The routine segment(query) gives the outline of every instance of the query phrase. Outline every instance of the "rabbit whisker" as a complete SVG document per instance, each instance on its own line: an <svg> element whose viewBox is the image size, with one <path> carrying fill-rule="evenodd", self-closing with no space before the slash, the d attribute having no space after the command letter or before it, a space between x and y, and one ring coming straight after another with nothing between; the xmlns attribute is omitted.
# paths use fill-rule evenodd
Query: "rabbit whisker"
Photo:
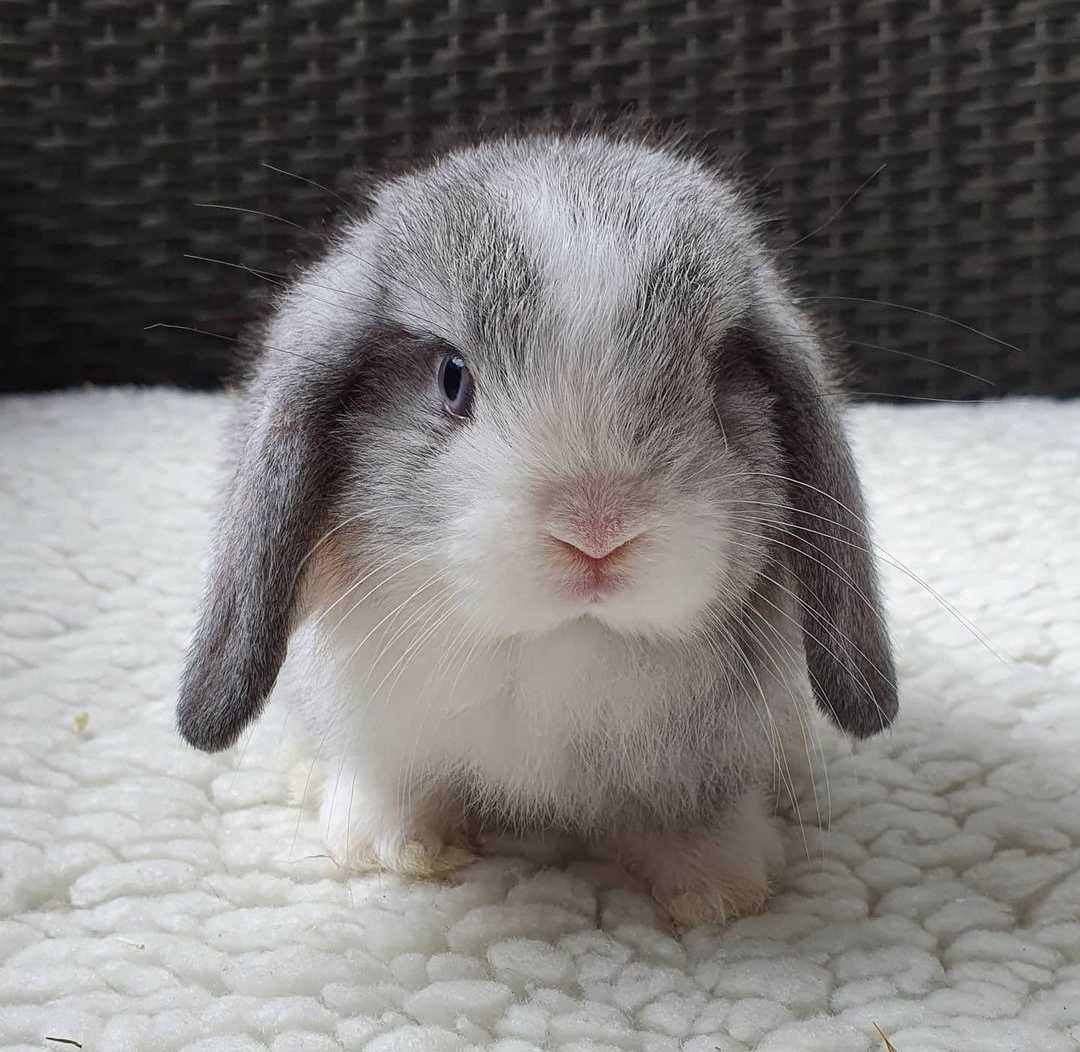
<svg viewBox="0 0 1080 1052"><path fill-rule="evenodd" d="M912 313L950 324L1022 355L1028 354L1022 348L954 318L921 308L893 302L862 297L842 295L815 295L801 298L804 301L827 301L850 302L880 306Z"/></svg>

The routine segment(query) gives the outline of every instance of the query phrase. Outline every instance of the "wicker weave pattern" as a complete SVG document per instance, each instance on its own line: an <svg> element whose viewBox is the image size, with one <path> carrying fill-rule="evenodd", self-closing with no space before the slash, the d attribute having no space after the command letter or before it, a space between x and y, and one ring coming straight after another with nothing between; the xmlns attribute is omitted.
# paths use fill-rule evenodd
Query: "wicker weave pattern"
<svg viewBox="0 0 1080 1052"><path fill-rule="evenodd" d="M995 381L995 387L900 354L856 345L864 390L947 398L1011 392L1080 394L1080 5L1062 0L807 0L562 3L401 3L394 0L0 0L0 181L10 341L3 387L42 387L89 381L217 383L233 350L228 343L145 325L164 321L233 335L250 315L256 278L245 272L183 258L189 253L281 272L306 239L295 227L254 215L194 207L209 202L270 213L316 231L338 202L331 194L264 168L264 162L341 189L341 172L424 150L436 132L466 130L505 114L560 117L576 104L613 115L630 103L658 116L682 120L771 188L779 244L787 245L826 223L865 178L887 165L834 219L791 251L811 295L885 300L952 315L1024 350L1018 351L914 312L838 299L820 301L853 340L937 359Z"/></svg>

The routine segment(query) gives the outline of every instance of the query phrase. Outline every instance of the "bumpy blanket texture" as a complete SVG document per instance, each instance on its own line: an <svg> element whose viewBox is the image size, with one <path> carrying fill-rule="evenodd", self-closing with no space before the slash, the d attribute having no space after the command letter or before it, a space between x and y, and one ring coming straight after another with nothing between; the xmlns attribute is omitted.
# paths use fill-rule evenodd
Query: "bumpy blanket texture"
<svg viewBox="0 0 1080 1052"><path fill-rule="evenodd" d="M890 733L854 749L823 729L815 792L803 798L804 828L785 824L790 868L767 914L676 938L659 926L648 902L575 866L551 870L522 859L485 859L442 886L342 873L324 856L315 820L289 802L287 734L280 701L240 747L219 757L196 754L175 737L172 714L179 663L200 590L225 397L116 389L0 401L0 1043L4 1048L174 1052L530 1050L656 1052L851 1050L929 1050L1065 1052L1080 1042L1080 404L1009 402L976 406L863 407L853 412L853 433L876 523L902 680L902 717Z"/></svg>

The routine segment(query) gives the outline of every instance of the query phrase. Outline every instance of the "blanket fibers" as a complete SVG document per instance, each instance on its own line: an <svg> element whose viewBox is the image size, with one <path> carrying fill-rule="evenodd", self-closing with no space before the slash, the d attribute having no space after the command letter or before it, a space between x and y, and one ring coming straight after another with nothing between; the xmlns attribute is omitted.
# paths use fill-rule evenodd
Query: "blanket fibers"
<svg viewBox="0 0 1080 1052"><path fill-rule="evenodd" d="M199 589L225 402L221 396L109 390L0 400L0 1046L7 1049L222 1052L528 1050L656 1052L866 1050L934 1050L1054 1052L1080 1047L1080 404L1009 402L976 406L865 407L853 412L854 435L881 544L949 604L896 568L884 571L901 672L902 714L893 731L856 749L825 734L827 773L804 803L805 828L785 827L791 865L766 915L675 939L657 925L647 902L574 869L544 869L521 859L485 859L444 886L341 873L323 856L315 822L289 803L281 703L237 750L213 758L187 749L173 734L174 684Z"/></svg>

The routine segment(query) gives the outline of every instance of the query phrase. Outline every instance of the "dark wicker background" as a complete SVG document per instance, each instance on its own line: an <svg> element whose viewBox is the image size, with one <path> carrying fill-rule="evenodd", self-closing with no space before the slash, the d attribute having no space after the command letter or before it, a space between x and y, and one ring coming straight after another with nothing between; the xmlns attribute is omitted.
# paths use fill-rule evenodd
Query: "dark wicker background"
<svg viewBox="0 0 1080 1052"><path fill-rule="evenodd" d="M426 148L434 131L470 130L491 117L561 117L575 104L613 115L632 103L644 112L685 121L771 188L779 244L786 245L822 226L869 175L886 165L832 221L793 250L811 294L887 301L951 316L1000 340L900 308L827 297L820 304L846 327L866 392L949 398L1015 393L1080 394L1080 3L1055 0L1014 0L661 2L401 3L391 0L0 0L0 181L7 352L0 387L30 389L90 382L219 383L233 345L148 324L164 322L233 335L250 315L254 277L184 257L189 253L280 271L304 239L293 226L249 214L195 207L208 202L271 213L317 231L335 203L332 195L264 167L264 162L339 188L341 172ZM993 381L994 387L907 355L930 357Z"/></svg>

